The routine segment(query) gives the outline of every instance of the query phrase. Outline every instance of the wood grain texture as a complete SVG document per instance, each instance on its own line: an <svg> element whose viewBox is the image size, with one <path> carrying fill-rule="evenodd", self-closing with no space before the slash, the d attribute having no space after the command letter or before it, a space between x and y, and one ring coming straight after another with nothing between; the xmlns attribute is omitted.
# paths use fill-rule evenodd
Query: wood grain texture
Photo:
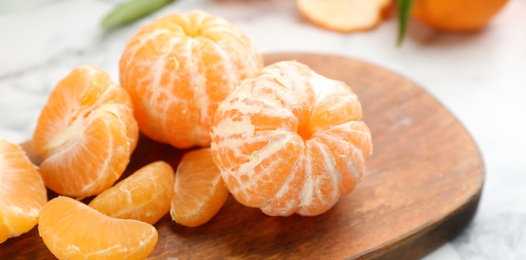
<svg viewBox="0 0 526 260"><path fill-rule="evenodd" d="M150 258L155 259L174 257L181 259L238 258L249 259L321 259L370 258L413 259L420 258L459 233L469 223L476 211L484 179L484 167L478 150L472 139L460 123L440 104L415 84L392 72L368 63L348 58L324 55L295 53L266 55L266 64L282 60L295 60L305 63L320 74L346 82L357 94L363 105L364 120L370 127L374 145L374 152L367 164L367 170L363 181L352 194L342 197L335 207L323 215L312 217L268 217L256 209L244 207L230 197L223 209L208 223L194 229L175 224L167 215L155 225L159 232L159 241ZM48 259L53 257L42 242L36 228L28 233L0 244L0 259ZM183 152L142 138L126 173L131 172L151 161L164 159L175 167ZM30 147L26 144L29 153L34 160L38 160L32 153Z"/></svg>

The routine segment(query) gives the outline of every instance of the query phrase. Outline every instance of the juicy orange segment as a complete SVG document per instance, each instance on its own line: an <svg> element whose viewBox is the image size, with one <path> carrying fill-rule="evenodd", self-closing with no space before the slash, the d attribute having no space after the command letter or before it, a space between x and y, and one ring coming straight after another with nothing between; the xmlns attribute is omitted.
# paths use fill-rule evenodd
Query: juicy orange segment
<svg viewBox="0 0 526 260"><path fill-rule="evenodd" d="M89 204L89 206L108 216L125 219L133 219L145 222L150 224L154 224L162 217L169 212L171 200L173 196L174 173L170 165L162 161L158 161L145 166L134 173L114 186L103 192L93 199Z"/></svg>
<svg viewBox="0 0 526 260"><path fill-rule="evenodd" d="M385 12L392 2L392 0L306 0L296 0L297 7L300 13L317 25L332 30L340 32L349 32L372 29L378 25L383 18Z"/></svg>
<svg viewBox="0 0 526 260"><path fill-rule="evenodd" d="M138 127L133 115L131 99L124 89L112 82L108 74L93 66L82 66L73 70L70 74L60 81L50 95L47 103L42 110L34 133L32 142L35 152L44 158L40 166L40 170L46 186L60 194L75 197L84 197L98 194L111 186L120 177L129 161L130 156L136 145L138 137Z"/></svg>
<svg viewBox="0 0 526 260"><path fill-rule="evenodd" d="M145 259L153 250L158 238L158 234L155 228L151 225L140 221L119 219L106 216L82 203L71 198L59 196L45 204L41 211L38 222L39 233L48 249L59 259Z"/></svg>
<svg viewBox="0 0 526 260"><path fill-rule="evenodd" d="M212 129L212 155L228 188L236 200L245 205L252 207L259 207L265 214L287 216L296 212L302 215L316 215L326 212L335 204L341 195L350 193L362 177L365 167L365 162L371 151L371 135L365 123L361 121L362 113L361 105L352 90L342 82L332 80L317 74L305 65L291 61L284 61L268 66L260 73L246 80L221 103L216 113Z"/></svg>
<svg viewBox="0 0 526 260"><path fill-rule="evenodd" d="M19 146L4 140L0 140L0 244L9 238L18 236L31 230L37 223L38 215L42 207L47 201L47 195L45 186L43 181L35 166L31 163Z"/></svg>
<svg viewBox="0 0 526 260"><path fill-rule="evenodd" d="M191 151L184 155L176 171L175 182L174 189L175 193L172 200L170 213L173 220L182 225L193 227L201 225L209 221L221 208L228 197L228 191L221 177L219 170L212 159L209 147Z"/></svg>
<svg viewBox="0 0 526 260"><path fill-rule="evenodd" d="M223 18L212 16L202 11L191 11L183 14L175 13L162 17L144 26L130 39L120 60L120 79L122 86L126 88L132 97L135 107L135 115L142 133L157 141L170 144L178 148L185 148L193 146L208 146L210 142L210 127L216 107L233 89L241 80L263 68L262 57L248 37L237 27Z"/></svg>

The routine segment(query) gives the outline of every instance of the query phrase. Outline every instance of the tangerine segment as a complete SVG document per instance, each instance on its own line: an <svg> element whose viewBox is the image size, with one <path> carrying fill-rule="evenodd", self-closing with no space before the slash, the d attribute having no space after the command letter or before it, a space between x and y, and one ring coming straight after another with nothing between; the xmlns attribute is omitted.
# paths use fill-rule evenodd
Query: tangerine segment
<svg viewBox="0 0 526 260"><path fill-rule="evenodd" d="M250 39L237 27L223 18L212 16L205 12L196 10L181 14L175 13L160 18L144 26L130 39L120 60L120 79L122 86L126 88L132 97L135 107L135 115L142 133L157 141L170 144L179 148L185 148L193 146L208 146L210 142L210 126L217 106L238 84L241 80L263 68L262 57Z"/></svg>
<svg viewBox="0 0 526 260"><path fill-rule="evenodd" d="M305 65L290 60L273 64L263 69L261 73L247 79L221 103L215 115L211 134L212 138L211 150L214 159L229 190L237 201L251 207L259 207L265 214L287 216L296 212L302 215L316 215L326 212L336 203L340 196L351 192L362 177L365 169L365 162L372 150L370 130L361 120L362 114L361 106L356 96L345 83L326 78L316 73Z"/></svg>
<svg viewBox="0 0 526 260"><path fill-rule="evenodd" d="M41 210L38 222L39 233L48 249L59 259L145 259L153 250L158 238L158 234L155 228L151 225L140 221L120 219L109 217L89 207L83 203L67 197L60 196L47 202Z"/></svg>
<svg viewBox="0 0 526 260"><path fill-rule="evenodd" d="M219 211L226 201L229 193L221 177L219 170L212 159L211 153L209 148L201 148L201 149L190 151L183 156L176 171L174 189L175 193L171 202L171 209L170 211L172 219L176 222L183 225L193 227L201 225L209 221Z"/></svg>
<svg viewBox="0 0 526 260"><path fill-rule="evenodd" d="M9 238L18 236L31 230L37 223L38 214L43 206L47 201L47 195L45 186L43 181L35 166L31 163L24 152L18 145L4 140L0 140L0 244Z"/></svg>
<svg viewBox="0 0 526 260"><path fill-rule="evenodd" d="M152 163L148 164L114 186L101 193L90 202L89 206L108 216L125 219L133 219L145 222L150 224L154 224L162 217L169 212L171 200L173 195L174 172L170 165L162 161Z"/></svg>
<svg viewBox="0 0 526 260"><path fill-rule="evenodd" d="M484 1L474 0L415 0L412 9L412 16L418 20L432 27L439 29L451 31L471 31L479 29L485 26L490 21L493 16L497 14L508 1L509 0L488 0Z"/></svg>
<svg viewBox="0 0 526 260"><path fill-rule="evenodd" d="M138 127L133 115L131 99L125 90L112 82L108 74L93 66L86 65L77 68L59 82L50 95L47 103L42 110L33 137L32 143L36 153L44 158L40 166L40 170L46 186L60 194L75 197L84 197L98 194L111 186L120 177L128 163L130 156L136 145L138 138Z"/></svg>
<svg viewBox="0 0 526 260"><path fill-rule="evenodd" d="M299 12L315 24L328 29L344 33L372 29L376 27L381 21L386 11L391 4L393 0L369 0L365 1L361 0L296 0L296 4Z"/></svg>

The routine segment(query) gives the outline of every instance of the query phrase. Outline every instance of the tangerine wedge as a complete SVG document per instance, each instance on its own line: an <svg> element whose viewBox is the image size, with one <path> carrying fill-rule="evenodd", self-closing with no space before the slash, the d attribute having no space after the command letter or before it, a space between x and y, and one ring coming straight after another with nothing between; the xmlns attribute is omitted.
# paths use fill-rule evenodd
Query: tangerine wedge
<svg viewBox="0 0 526 260"><path fill-rule="evenodd" d="M195 10L185 13L173 13L157 19L141 28L129 41L120 60L120 84L127 89L133 100L135 108L135 115L142 133L154 140L164 143L168 143L177 148L186 148L194 146L210 146L210 128L215 110L220 102L238 85L241 80L263 68L262 57L246 34L233 24L222 18L214 16L202 11Z"/></svg>
<svg viewBox="0 0 526 260"><path fill-rule="evenodd" d="M221 103L216 113L212 129L212 142L211 149L214 159L229 190L237 201L249 207L257 207L269 215L287 216L296 212L301 215L311 216L324 213L336 203L341 195L350 193L361 179L365 169L365 162L372 150L370 130L362 120L361 105L355 94L345 83L329 79L318 74L305 65L292 61L282 61L264 68L262 72L246 80Z"/></svg>
<svg viewBox="0 0 526 260"><path fill-rule="evenodd" d="M212 159L210 148L202 148L200 149L191 151L185 154L181 160L176 172L174 189L175 193L171 203L171 209L170 211L172 219L176 222L183 225L193 227L201 225L209 221L219 211L226 201L229 193L223 181L219 170Z"/></svg>
<svg viewBox="0 0 526 260"><path fill-rule="evenodd" d="M162 217L169 212L171 202L173 195L174 172L170 165L162 161L152 163L148 164L114 186L98 195L89 204L89 206L108 216L125 219L133 219L145 222L150 224L154 224Z"/></svg>
<svg viewBox="0 0 526 260"><path fill-rule="evenodd" d="M76 68L56 85L50 96L39 117L32 141L35 152L44 158L40 166L40 170L46 186L59 194L75 197L85 197L95 195L111 187L121 175L127 165L138 140L138 127L134 118L131 99L125 90L112 82L108 74L93 66L85 66Z"/></svg>
<svg viewBox="0 0 526 260"><path fill-rule="evenodd" d="M29 160L24 152L18 145L4 140L0 140L0 243L2 243L11 237L15 237L27 232L33 228L37 223L38 215L42 207L47 201L47 195L44 183L37 169Z"/></svg>
<svg viewBox="0 0 526 260"><path fill-rule="evenodd" d="M152 225L135 220L128 220L109 217L86 205L69 197L60 196L47 202L41 210L38 222L39 233L48 249L59 259L145 259L153 250L158 238L158 233Z"/></svg>

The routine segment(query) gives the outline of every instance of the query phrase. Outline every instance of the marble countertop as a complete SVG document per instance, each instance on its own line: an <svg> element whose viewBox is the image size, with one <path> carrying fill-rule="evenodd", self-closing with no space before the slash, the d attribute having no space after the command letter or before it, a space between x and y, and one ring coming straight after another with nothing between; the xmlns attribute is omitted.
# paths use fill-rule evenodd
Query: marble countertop
<svg viewBox="0 0 526 260"><path fill-rule="evenodd" d="M267 1L247 0L179 0L154 15L122 28L106 31L99 27L100 18L121 1L85 0L60 0L35 8L0 14L0 138L16 142L23 142L31 137L39 113L54 85L74 67L83 64L93 64L109 72L114 80L118 79L117 64L127 39L142 25L153 18L170 12L200 9L222 16L239 25L253 40L263 53L291 51L326 53L359 58L395 71L416 82L444 104L466 127L480 147L485 162L487 174L480 207L473 221L461 235L429 255L426 259L526 259L526 159L526 18L526 0L512 0L484 31L467 34L452 34L433 31L415 22L410 24L408 36L402 48L395 47L397 29L395 17L391 16L376 29L368 32L349 34L340 34L315 27L300 17L292 0L271 0Z"/></svg>

